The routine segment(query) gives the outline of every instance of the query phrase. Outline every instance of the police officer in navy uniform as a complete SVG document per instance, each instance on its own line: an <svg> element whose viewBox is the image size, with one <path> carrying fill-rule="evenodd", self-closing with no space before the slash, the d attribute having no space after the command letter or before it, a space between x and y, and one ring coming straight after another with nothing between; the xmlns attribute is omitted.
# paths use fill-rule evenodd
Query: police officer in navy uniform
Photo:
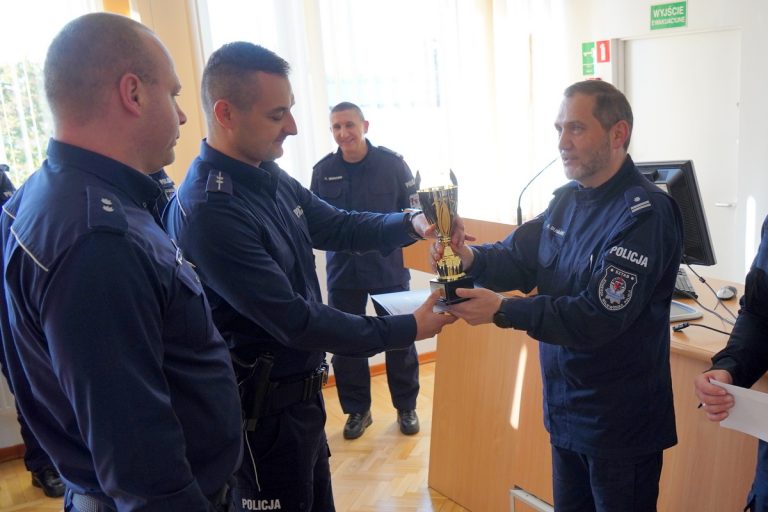
<svg viewBox="0 0 768 512"><path fill-rule="evenodd" d="M695 390L703 409L710 420L719 422L726 418L735 402L733 396L720 387L710 383L709 379L748 388L758 381L768 369L768 217L763 221L761 241L758 252L746 277L745 284L745 294L740 301L740 311L726 347L712 358L712 368L695 378ZM752 487L748 496L746 509L755 512L768 512L768 443L759 439L756 472Z"/></svg>
<svg viewBox="0 0 768 512"><path fill-rule="evenodd" d="M6 203L0 222L4 262L4 281L2 335L9 376L22 414L59 471L67 489L64 506L66 512L135 511L221 511L229 509L227 486L242 457L241 415L238 392L228 348L213 325L210 310L197 275L161 227L156 204L163 191L148 175L172 162L180 125L187 120L174 99L181 89L167 50L150 30L127 17L95 12L68 23L51 43L44 66L45 88L54 121L54 136L49 143L46 161Z"/></svg>
<svg viewBox="0 0 768 512"><path fill-rule="evenodd" d="M333 107L330 114L331 130L339 148L337 152L327 155L314 166L311 189L316 195L335 207L351 211L396 212L418 205L417 187L410 169L401 155L381 146L373 146L365 137L369 124L358 105L348 102L343 102ZM357 254L329 251L326 255L328 302L330 306L349 313L365 314L368 295L405 291L409 289L410 272L403 266L402 249L397 249L386 255L378 253ZM338 393L343 412L349 415L342 434L347 439L359 438L372 422L369 364L366 359L334 355L332 360ZM386 371L392 402L398 413L398 421L401 432L409 436L419 431L419 423L415 408L419 390L418 371L418 355L414 345L404 350L386 352ZM387 312L374 302L377 314L383 315Z"/></svg>
<svg viewBox="0 0 768 512"><path fill-rule="evenodd" d="M544 393L544 420L552 445L555 510L562 511L655 511L663 450L676 443L669 356L669 314L671 298L682 251L682 221L674 201L642 176L627 153L634 118L624 94L604 81L584 81L567 87L555 125L559 135L559 148L567 177L574 180L556 191L547 211L521 226L502 242L472 247L456 247L466 270L486 289L459 290L458 294L471 300L452 306L451 311L473 325L494 322L498 327L521 329L539 341ZM527 293L538 287L537 296L504 298L493 291L521 290Z"/></svg>
<svg viewBox="0 0 768 512"><path fill-rule="evenodd" d="M24 461L26 469L31 473L32 485L41 489L47 497L59 497L63 496L65 489L58 473L50 458L35 437L17 407L17 419L20 426L20 432L25 446ZM8 175L9 167L5 164L0 164L0 205L4 204L13 194L16 189ZM10 387L10 382L5 362L4 351L0 349L0 367Z"/></svg>
<svg viewBox="0 0 768 512"><path fill-rule="evenodd" d="M240 510L334 510L327 445L324 426L326 414L320 389L327 370L324 351L367 357L384 350L409 348L415 340L431 337L455 318L431 312L438 297L434 295L412 315L369 317L348 314L323 305L312 249L391 252L421 235L429 234L424 216L407 213L380 214L347 212L331 207L292 178L273 161L282 155L285 138L298 132L291 111L293 97L288 75L289 64L267 49L247 42L227 43L211 55L203 73L202 92L209 134L163 217L169 232L198 270L212 305L215 322L230 345L241 388L245 422L246 455L232 493Z"/></svg>

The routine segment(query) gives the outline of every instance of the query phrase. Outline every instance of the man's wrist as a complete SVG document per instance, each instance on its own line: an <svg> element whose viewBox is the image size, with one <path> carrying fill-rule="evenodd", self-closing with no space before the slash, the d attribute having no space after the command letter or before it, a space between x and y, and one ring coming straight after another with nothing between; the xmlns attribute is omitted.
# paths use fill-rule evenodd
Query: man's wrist
<svg viewBox="0 0 768 512"><path fill-rule="evenodd" d="M423 215L422 210L418 209L407 209L403 212L405 213L404 221L408 234L412 239L417 240L421 240L425 239L417 232L413 223L414 218L419 215Z"/></svg>
<svg viewBox="0 0 768 512"><path fill-rule="evenodd" d="M504 328L512 328L512 319L503 311L505 302L507 298L502 299L498 310L494 313L493 318L493 322L497 327Z"/></svg>

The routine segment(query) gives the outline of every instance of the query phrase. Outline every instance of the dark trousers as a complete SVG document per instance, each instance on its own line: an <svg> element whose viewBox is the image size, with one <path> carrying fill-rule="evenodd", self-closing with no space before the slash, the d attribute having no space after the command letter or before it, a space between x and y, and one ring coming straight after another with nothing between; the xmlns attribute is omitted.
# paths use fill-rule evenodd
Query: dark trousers
<svg viewBox="0 0 768 512"><path fill-rule="evenodd" d="M322 394L318 392L314 399L292 405L278 412L260 418L255 431L245 432L245 446L242 465L235 475L235 484L232 490L232 499L235 510L244 512L255 510L277 510L331 512L335 510L333 500L329 462L330 453L324 430L326 416Z"/></svg>
<svg viewBox="0 0 768 512"><path fill-rule="evenodd" d="M370 369L366 358L356 358L333 355L332 360L337 388L342 409L345 414L362 413L370 409L371 401ZM419 369L418 356L415 346L411 345L408 349L387 351L385 357L388 384L393 405L398 410L415 410L419 388ZM398 286L373 290L347 290L333 289L329 290L329 306L351 314L365 314L368 295L405 291L409 289L408 285L398 285ZM380 317L388 314L374 302L376 312Z"/></svg>
<svg viewBox="0 0 768 512"><path fill-rule="evenodd" d="M656 509L663 458L662 452L634 458L608 459L594 457L552 446L554 505L556 512L652 512Z"/></svg>
<svg viewBox="0 0 768 512"><path fill-rule="evenodd" d="M748 510L752 512L768 512L768 445L765 441L759 440L755 478L749 494L747 507L743 510Z"/></svg>

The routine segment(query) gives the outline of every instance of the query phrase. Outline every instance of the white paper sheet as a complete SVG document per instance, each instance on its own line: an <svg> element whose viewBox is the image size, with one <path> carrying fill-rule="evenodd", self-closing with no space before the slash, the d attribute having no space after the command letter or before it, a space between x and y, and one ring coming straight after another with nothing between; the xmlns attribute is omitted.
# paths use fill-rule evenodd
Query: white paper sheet
<svg viewBox="0 0 768 512"><path fill-rule="evenodd" d="M721 387L734 396L735 404L729 411L729 416L724 420L720 422L721 426L742 432L768 442L768 394L719 382L714 380L709 380L713 384Z"/></svg>
<svg viewBox="0 0 768 512"><path fill-rule="evenodd" d="M420 290L414 290L375 295L370 298L377 303L387 311L390 315L407 314L411 314L423 304L431 292L428 288ZM438 303L433 309L434 312L441 312L446 311L446 307Z"/></svg>

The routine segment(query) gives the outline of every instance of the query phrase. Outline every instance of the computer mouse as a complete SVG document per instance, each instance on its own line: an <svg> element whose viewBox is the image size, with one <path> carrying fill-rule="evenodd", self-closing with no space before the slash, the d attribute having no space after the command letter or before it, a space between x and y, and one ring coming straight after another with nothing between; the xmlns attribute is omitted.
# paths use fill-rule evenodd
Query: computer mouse
<svg viewBox="0 0 768 512"><path fill-rule="evenodd" d="M721 300L727 300L731 299L735 297L737 293L737 289L733 286L728 285L722 287L716 292L716 296Z"/></svg>

